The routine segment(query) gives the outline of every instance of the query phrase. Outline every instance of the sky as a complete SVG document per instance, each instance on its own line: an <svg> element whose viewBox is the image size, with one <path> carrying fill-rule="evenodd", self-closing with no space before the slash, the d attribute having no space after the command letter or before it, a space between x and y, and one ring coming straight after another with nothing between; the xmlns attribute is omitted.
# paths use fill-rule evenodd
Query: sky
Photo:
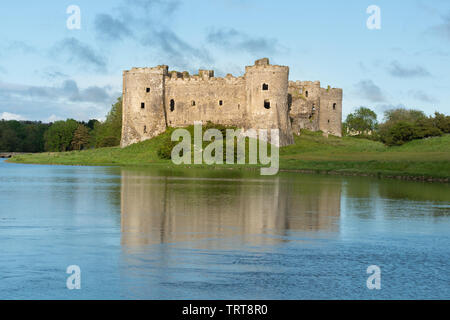
<svg viewBox="0 0 450 320"><path fill-rule="evenodd" d="M171 70L195 72L199 69L214 69L217 77L231 73L236 76L243 75L246 65L251 65L259 58L268 57L271 63L290 66L290 80L321 80L321 85L342 88L344 92L343 109L344 118L361 105L375 110L381 121L385 110L398 107L419 109L430 115L437 111L450 115L450 0L375 0L317 1L287 0L118 0L98 1L76 0L50 0L32 1L16 0L0 2L0 119L37 120L48 122L69 118L78 120L103 119L122 92L122 72L133 67L150 67L166 63ZM367 21L373 15L366 10L371 4L380 8L380 29L367 28ZM79 19L68 10L69 6L77 6L80 11ZM73 23L79 21L80 28L73 28Z"/></svg>

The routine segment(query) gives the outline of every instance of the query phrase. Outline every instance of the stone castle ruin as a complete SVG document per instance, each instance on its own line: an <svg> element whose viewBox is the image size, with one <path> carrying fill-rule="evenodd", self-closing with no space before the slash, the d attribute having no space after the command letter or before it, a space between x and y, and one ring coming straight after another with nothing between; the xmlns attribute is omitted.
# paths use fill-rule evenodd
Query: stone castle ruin
<svg viewBox="0 0 450 320"><path fill-rule="evenodd" d="M300 134L300 128L341 136L343 90L334 88L321 89L319 81L289 81L289 66L270 65L267 57L256 61L254 65L246 67L244 76L235 77L230 74L223 78L214 77L214 70L199 70L198 75L191 76L188 72L169 71L165 65L149 68L134 68L123 73L123 104L122 147L152 138L162 133L169 127L185 127L199 121L232 126L244 129L279 129L280 146L285 146L293 143L293 134Z"/></svg>

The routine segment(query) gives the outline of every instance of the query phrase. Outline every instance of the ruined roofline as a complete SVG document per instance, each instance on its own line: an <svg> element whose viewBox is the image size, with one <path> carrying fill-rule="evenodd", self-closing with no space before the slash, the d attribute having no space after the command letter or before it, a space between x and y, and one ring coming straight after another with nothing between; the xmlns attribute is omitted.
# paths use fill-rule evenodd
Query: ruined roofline
<svg viewBox="0 0 450 320"><path fill-rule="evenodd" d="M181 72L176 70L170 70L169 72L169 67L166 65L160 65L155 67L133 67L132 69L123 71L124 74L129 73L150 73L161 74L167 76L169 81L172 80L182 79L183 80L214 80L212 81L231 80L231 79L240 80L245 79L245 74L241 76L234 76L229 73L224 77L214 77L214 70L209 70L199 69L198 74L190 75L188 71ZM271 65L268 58L263 58L255 61L254 65L245 67L245 73L263 69L267 68L274 71L279 70L283 72L290 70L288 66L275 65Z"/></svg>
<svg viewBox="0 0 450 320"><path fill-rule="evenodd" d="M294 81L290 80L289 82L289 86L291 87L302 86L315 86L319 87L321 91L324 90L328 92L329 91L343 91L343 89L341 88L337 88L329 86L326 87L326 88L319 86L321 85L320 81L302 81L298 80Z"/></svg>
<svg viewBox="0 0 450 320"><path fill-rule="evenodd" d="M200 69L198 74L190 75L187 71L181 72L173 70L169 71L167 77L167 81L171 82L178 81L182 82L183 81L227 81L227 82L231 81L235 81L244 80L244 76L235 77L231 74L228 74L224 77L214 77L214 70L204 70Z"/></svg>

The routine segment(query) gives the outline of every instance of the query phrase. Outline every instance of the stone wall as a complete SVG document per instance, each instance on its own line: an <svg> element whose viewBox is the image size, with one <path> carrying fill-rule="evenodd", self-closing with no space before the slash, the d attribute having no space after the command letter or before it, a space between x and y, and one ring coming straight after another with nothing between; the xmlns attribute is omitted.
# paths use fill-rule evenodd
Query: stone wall
<svg viewBox="0 0 450 320"><path fill-rule="evenodd" d="M223 78L218 78L212 77L212 72L207 75L197 76L180 77L174 74L166 80L166 90L165 101L167 112L168 125L172 127L183 127L194 123L194 121L200 121L205 122L210 121L214 123L227 125L244 126L245 122L243 116L246 101L245 92L245 81L243 77L236 78L231 76Z"/></svg>
<svg viewBox="0 0 450 320"><path fill-rule="evenodd" d="M298 135L301 129L307 129L313 131L322 131L326 135L331 134L337 136L341 136L342 120L342 99L343 93L342 89L330 88L325 89L320 87L320 81L311 82L309 81L289 81L290 118L293 132Z"/></svg>

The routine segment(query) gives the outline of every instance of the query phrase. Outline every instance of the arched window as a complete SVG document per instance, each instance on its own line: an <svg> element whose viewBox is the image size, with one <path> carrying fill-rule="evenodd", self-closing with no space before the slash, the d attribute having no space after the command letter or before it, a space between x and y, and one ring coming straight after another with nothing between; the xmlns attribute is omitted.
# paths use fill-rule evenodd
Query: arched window
<svg viewBox="0 0 450 320"><path fill-rule="evenodd" d="M221 100L219 100L219 106L222 106L223 105L223 101Z"/></svg>
<svg viewBox="0 0 450 320"><path fill-rule="evenodd" d="M269 85L265 83L262 85L262 90L265 91L267 91L269 89Z"/></svg>
<svg viewBox="0 0 450 320"><path fill-rule="evenodd" d="M268 100L264 100L264 108L269 109L270 109L270 101Z"/></svg>
<svg viewBox="0 0 450 320"><path fill-rule="evenodd" d="M146 88L146 92L149 93L150 92L150 88Z"/></svg>
<svg viewBox="0 0 450 320"><path fill-rule="evenodd" d="M147 128L145 124L144 127L144 133L147 133Z"/></svg>
<svg viewBox="0 0 450 320"><path fill-rule="evenodd" d="M173 112L175 108L175 102L172 98L170 101L170 111Z"/></svg>
<svg viewBox="0 0 450 320"><path fill-rule="evenodd" d="M308 91L305 91L305 97L308 97L309 94Z"/></svg>
<svg viewBox="0 0 450 320"><path fill-rule="evenodd" d="M336 110L336 103L333 103L333 110Z"/></svg>
<svg viewBox="0 0 450 320"><path fill-rule="evenodd" d="M196 104L195 100L194 102L193 100L191 103L192 106L195 106Z"/></svg>
<svg viewBox="0 0 450 320"><path fill-rule="evenodd" d="M143 101L141 104L141 109L145 109L145 104Z"/></svg>

